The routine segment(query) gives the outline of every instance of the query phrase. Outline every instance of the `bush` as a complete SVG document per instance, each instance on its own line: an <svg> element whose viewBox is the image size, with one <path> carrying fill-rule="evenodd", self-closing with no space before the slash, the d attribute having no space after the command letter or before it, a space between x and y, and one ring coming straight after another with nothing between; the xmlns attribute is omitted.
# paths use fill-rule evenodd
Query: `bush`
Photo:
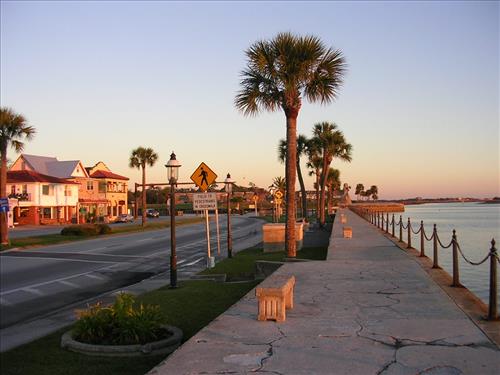
<svg viewBox="0 0 500 375"><path fill-rule="evenodd" d="M91 236L110 233L112 231L110 227L106 224L83 224L79 225L71 225L66 227L61 230L61 235L66 235L87 236Z"/></svg>
<svg viewBox="0 0 500 375"><path fill-rule="evenodd" d="M73 329L73 338L78 341L91 344L104 345L124 345L143 344L159 340L168 337L170 333L161 326L165 319L158 306L140 304L138 307L134 308L135 298L130 294L122 293L117 296L113 305L109 306L104 306L100 303L91 306L86 310L79 312L79 318Z"/></svg>

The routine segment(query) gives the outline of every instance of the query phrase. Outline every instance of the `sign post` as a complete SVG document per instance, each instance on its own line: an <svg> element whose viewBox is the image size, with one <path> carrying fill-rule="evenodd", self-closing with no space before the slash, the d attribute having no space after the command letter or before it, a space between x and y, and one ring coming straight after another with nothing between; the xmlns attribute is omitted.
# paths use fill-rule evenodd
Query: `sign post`
<svg viewBox="0 0 500 375"><path fill-rule="evenodd" d="M207 268L213 268L215 264L215 259L211 256L210 239L209 216L209 210L215 210L217 213L217 204L216 193L201 193L193 194L193 210L200 211L204 211L205 215L206 232L207 240ZM219 236L218 230L217 232ZM219 237L218 241L219 244Z"/></svg>

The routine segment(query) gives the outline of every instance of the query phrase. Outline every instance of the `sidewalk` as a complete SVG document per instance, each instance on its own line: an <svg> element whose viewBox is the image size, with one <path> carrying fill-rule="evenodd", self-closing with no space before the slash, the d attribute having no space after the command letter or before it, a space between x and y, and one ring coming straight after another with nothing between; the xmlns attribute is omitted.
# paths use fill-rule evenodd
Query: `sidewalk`
<svg viewBox="0 0 500 375"><path fill-rule="evenodd" d="M341 239L342 226L337 219L333 229L327 261L288 263L275 272L282 274L292 274L296 276L295 309L287 311L287 320L282 323L256 321L257 303L253 291L246 296L187 342L164 362L152 370L149 374L244 374L254 372L282 374L498 374L500 370L500 351L413 259L362 219L347 210L348 223L353 229L353 239Z"/></svg>

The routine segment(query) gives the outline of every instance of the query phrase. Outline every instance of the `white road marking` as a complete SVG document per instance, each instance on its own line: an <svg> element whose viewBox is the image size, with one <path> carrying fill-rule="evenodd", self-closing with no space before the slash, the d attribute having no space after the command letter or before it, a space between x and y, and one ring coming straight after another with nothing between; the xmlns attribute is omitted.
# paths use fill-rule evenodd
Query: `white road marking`
<svg viewBox="0 0 500 375"><path fill-rule="evenodd" d="M186 264L185 266L190 266L195 264L205 259L203 256L202 258L200 258L192 262Z"/></svg>
<svg viewBox="0 0 500 375"><path fill-rule="evenodd" d="M13 304L9 302L5 299L1 297L0 298L0 304L6 306L12 306Z"/></svg>
<svg viewBox="0 0 500 375"><path fill-rule="evenodd" d="M90 274L86 274L83 276L98 280L105 280L105 278L101 276L95 275L88 273Z"/></svg>
<svg viewBox="0 0 500 375"><path fill-rule="evenodd" d="M107 261L96 261L77 259L59 258L45 257L31 256L25 257L18 256L14 257L10 257L8 258L25 259L36 259L47 260L68 261L74 262L93 263L115 263L117 262Z"/></svg>
<svg viewBox="0 0 500 375"><path fill-rule="evenodd" d="M31 288L32 287L27 287L23 289L25 291L30 293L35 294L39 296L45 296L46 294L37 289Z"/></svg>
<svg viewBox="0 0 500 375"><path fill-rule="evenodd" d="M154 238L147 238L145 239L141 239L134 241L137 242L141 242L154 240Z"/></svg>
<svg viewBox="0 0 500 375"><path fill-rule="evenodd" d="M60 283L67 286L74 288L80 288L80 286L74 283L64 280L59 280L61 281L57 281Z"/></svg>

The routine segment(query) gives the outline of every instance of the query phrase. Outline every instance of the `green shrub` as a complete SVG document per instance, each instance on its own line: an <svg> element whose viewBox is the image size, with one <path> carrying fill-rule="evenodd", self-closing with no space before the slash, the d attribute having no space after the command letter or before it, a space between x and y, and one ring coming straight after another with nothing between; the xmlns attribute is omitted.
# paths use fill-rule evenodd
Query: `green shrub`
<svg viewBox="0 0 500 375"><path fill-rule="evenodd" d="M143 344L159 340L168 337L169 333L166 329L162 328L162 324L165 320L158 306L140 304L138 307L134 307L135 299L131 294L122 293L117 296L113 305L109 306L104 306L98 303L79 313L79 318L73 329L73 338L78 341L91 344L110 345L122 345Z"/></svg>
<svg viewBox="0 0 500 375"><path fill-rule="evenodd" d="M61 230L61 235L68 235L87 236L91 236L110 233L112 231L110 227L106 224L83 224L79 225L71 225L66 227Z"/></svg>

